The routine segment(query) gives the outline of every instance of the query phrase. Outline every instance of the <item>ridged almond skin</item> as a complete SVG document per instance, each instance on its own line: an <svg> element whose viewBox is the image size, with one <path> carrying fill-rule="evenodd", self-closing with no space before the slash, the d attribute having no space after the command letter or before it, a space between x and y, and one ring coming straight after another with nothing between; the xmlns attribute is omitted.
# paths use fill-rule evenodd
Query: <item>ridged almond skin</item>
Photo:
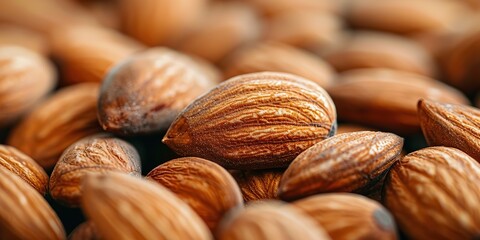
<svg viewBox="0 0 480 240"><path fill-rule="evenodd" d="M0 239L45 239L60 240L66 238L62 223L54 211L43 197L31 186L25 181L18 176L3 167L0 167L0 207L2 210L0 213Z"/></svg>
<svg viewBox="0 0 480 240"><path fill-rule="evenodd" d="M419 99L423 98L438 101L459 104L467 104L468 100L461 92L440 82L434 80L423 76L410 73L385 69L366 69L362 70L354 70L341 74L339 80L332 85L327 90L335 103L339 119L353 123L361 124L375 128L380 130L389 131L403 135L420 132L420 123L417 114L416 106Z"/></svg>
<svg viewBox="0 0 480 240"><path fill-rule="evenodd" d="M359 192L366 191L383 177L391 166L398 160L403 146L403 139L395 134L380 132L363 131L342 134L331 137L314 145L299 155L290 165L284 173L279 184L278 195L281 198L287 200L293 200L319 193L334 192Z"/></svg>
<svg viewBox="0 0 480 240"><path fill-rule="evenodd" d="M101 131L96 114L99 87L98 83L84 83L61 89L41 103L20 122L11 132L7 143L30 156L45 169L51 169L53 167L64 150L73 143L82 138Z"/></svg>
<svg viewBox="0 0 480 240"><path fill-rule="evenodd" d="M323 87L330 85L333 81L335 77L335 72L331 66L320 58L306 51L284 44L272 42L266 42L264 43L258 43L241 49L232 55L226 65L225 76L230 78L238 75L264 71L272 71L289 73L297 75L311 80Z"/></svg>
<svg viewBox="0 0 480 240"><path fill-rule="evenodd" d="M194 157L187 157L171 160L155 168L147 174L147 178L154 180L170 190L178 197L190 206L203 220L213 232L226 212L232 209L243 207L242 195L238 186L232 176L223 168L217 164L208 160Z"/></svg>
<svg viewBox="0 0 480 240"><path fill-rule="evenodd" d="M79 140L66 149L60 157L51 174L49 184L49 191L52 198L70 207L75 207L80 205L81 196L83 191L81 187L82 181L86 175L93 173L104 174L113 171L123 172L127 174L141 176L141 165L139 155L134 147L128 143L120 139L106 135L96 135Z"/></svg>
<svg viewBox="0 0 480 240"><path fill-rule="evenodd" d="M396 228L395 222L392 215L379 203L359 195L347 193L332 193L328 194L322 194L316 195L293 202L293 206L298 208L311 217L325 230L332 239L349 239L353 240L358 239L376 239L380 240L387 239L397 239Z"/></svg>
<svg viewBox="0 0 480 240"><path fill-rule="evenodd" d="M52 64L44 57L28 49L13 45L0 46L0 129L10 125L33 109L37 103L41 100L54 88L56 81L56 75Z"/></svg>
<svg viewBox="0 0 480 240"><path fill-rule="evenodd" d="M312 145L334 134L336 123L335 107L327 93L319 86L313 82L291 74L270 72L257 73L242 75L229 79L196 100L183 110L172 124L162 141L180 155L201 157L214 161L227 168L246 169L256 169L280 167L285 167L301 152Z"/></svg>
<svg viewBox="0 0 480 240"><path fill-rule="evenodd" d="M118 65L109 72L102 84L100 93L98 113L99 121L104 130L124 135L145 134L167 129L178 113L197 97L211 89L216 84L195 61L187 56L167 48L153 48L133 56L126 61Z"/></svg>
<svg viewBox="0 0 480 240"><path fill-rule="evenodd" d="M19 176L37 190L41 195L45 195L47 191L48 184L49 178L47 174L41 166L31 158L15 148L7 145L0 145L0 166L3 167Z"/></svg>
<svg viewBox="0 0 480 240"><path fill-rule="evenodd" d="M244 239L255 240L265 240L269 239L282 240L291 240L296 239L309 240L314 239L318 240L323 239L325 240L330 239L323 229L323 228L315 224L314 220L304 213L294 207L274 201L266 201L249 205L243 210L233 212L224 219L221 226L216 235L216 239L221 240L240 240Z"/></svg>
<svg viewBox="0 0 480 240"><path fill-rule="evenodd" d="M480 205L480 191L478 185L480 181L480 164L459 149L445 147L429 147L409 154L393 166L388 176L384 191L384 200L387 207L392 213L400 227L411 239L474 239L480 237L480 216L478 212Z"/></svg>
<svg viewBox="0 0 480 240"><path fill-rule="evenodd" d="M68 239L69 240L100 240L102 239L97 230L93 222L89 221L83 223L79 225L69 234Z"/></svg>
<svg viewBox="0 0 480 240"><path fill-rule="evenodd" d="M232 176L234 177L238 184L242 193L244 201L248 203L252 201L272 199L277 199L277 192L279 183L283 173L283 169L265 169L267 170L245 171L236 171L232 172Z"/></svg>
<svg viewBox="0 0 480 240"><path fill-rule="evenodd" d="M96 226L101 236L108 240L153 239L178 239L207 240L212 239L211 233L206 225L198 215L185 203L166 188L157 183L121 173L113 172L106 175L90 175L86 177L83 185L84 191L82 198L82 208L88 217Z"/></svg>
<svg viewBox="0 0 480 240"><path fill-rule="evenodd" d="M461 150L480 162L480 129L479 125L480 119L480 110L474 107L462 105L449 104L426 100L421 99L418 103L418 114L422 130L426 140L430 146L440 146L453 147Z"/></svg>

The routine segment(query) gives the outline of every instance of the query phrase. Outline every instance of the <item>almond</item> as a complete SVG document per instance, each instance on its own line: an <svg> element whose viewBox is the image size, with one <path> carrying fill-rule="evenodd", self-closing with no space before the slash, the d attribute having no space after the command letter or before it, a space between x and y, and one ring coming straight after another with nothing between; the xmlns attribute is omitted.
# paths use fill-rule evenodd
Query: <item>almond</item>
<svg viewBox="0 0 480 240"><path fill-rule="evenodd" d="M364 125L350 124L343 123L338 125L336 133L338 136L338 134L354 132L365 131L374 131L374 130L368 127L362 126Z"/></svg>
<svg viewBox="0 0 480 240"><path fill-rule="evenodd" d="M318 193L333 192L359 192L366 191L383 177L392 164L398 160L403 146L403 139L395 134L389 133L363 131L336 135L314 145L302 153L292 162L283 175L279 185L278 195L280 198L290 200L297 199Z"/></svg>
<svg viewBox="0 0 480 240"><path fill-rule="evenodd" d="M10 146L4 145L0 145L0 166L3 167L19 176L37 190L41 195L45 195L49 178L47 174L41 166L28 156L23 153L15 148Z"/></svg>
<svg viewBox="0 0 480 240"><path fill-rule="evenodd" d="M204 221L213 232L224 214L231 209L243 207L242 195L235 181L227 171L217 164L204 159L192 157L173 159L153 169L146 177L149 178L161 184L173 192L182 200L188 204Z"/></svg>
<svg viewBox="0 0 480 240"><path fill-rule="evenodd" d="M113 172L106 175L90 175L86 177L83 185L84 191L82 198L82 207L87 216L95 225L100 235L108 239L126 240L133 239L213 239L206 225L201 219L187 204L183 202L167 189L159 184L122 173Z"/></svg>
<svg viewBox="0 0 480 240"><path fill-rule="evenodd" d="M101 130L97 120L96 111L98 92L98 83L85 83L62 89L41 103L20 122L11 132L7 143L17 148L37 161L44 169L50 169L53 167L64 150L73 143L82 138L98 132Z"/></svg>
<svg viewBox="0 0 480 240"><path fill-rule="evenodd" d="M68 237L69 240L98 240L102 239L99 235L99 234L93 222L89 221L81 224L74 229Z"/></svg>
<svg viewBox="0 0 480 240"><path fill-rule="evenodd" d="M50 50L48 44L46 37L36 32L26 28L23 28L19 26L11 24L0 24L0 45L16 45L33 51L43 56L47 56Z"/></svg>
<svg viewBox="0 0 480 240"><path fill-rule="evenodd" d="M320 87L313 82L297 76L289 74L269 72L263 72L237 76L224 82L206 94L196 100L183 110L172 124L164 137L163 142L180 155L201 157L214 161L227 168L248 169L255 169L279 167L285 167L301 152L312 145L334 134L336 122L335 107L327 93Z"/></svg>
<svg viewBox="0 0 480 240"><path fill-rule="evenodd" d="M82 193L81 183L83 179L87 174L94 173L104 174L113 171L117 171L135 175L141 175L140 157L134 147L123 140L105 135L96 135L79 140L66 149L60 157L52 172L49 184L50 194L52 198L68 206L79 206Z"/></svg>
<svg viewBox="0 0 480 240"><path fill-rule="evenodd" d="M410 237L414 239L474 239L480 235L480 217L477 213L480 206L480 192L478 185L480 178L480 164L463 152L455 148L443 147L429 147L408 154L390 170L384 190L384 198L386 206L391 211L402 230Z"/></svg>
<svg viewBox="0 0 480 240"><path fill-rule="evenodd" d="M278 185L282 176L284 170L276 169L266 169L268 170L246 171L236 171L232 172L233 177L234 177L238 184L242 193L244 201L247 202L259 200L273 199L277 199L277 195Z"/></svg>
<svg viewBox="0 0 480 240"><path fill-rule="evenodd" d="M100 123L105 130L125 135L145 134L167 129L178 113L197 97L211 89L214 85L214 80L210 79L203 68L190 58L182 54L166 48L153 48L133 56L128 60L116 66L108 75L103 82L100 94L98 114Z"/></svg>
<svg viewBox="0 0 480 240"><path fill-rule="evenodd" d="M61 222L53 210L48 204L46 200L31 186L25 181L18 176L4 168L0 166L0 208L4 210L0 212L0 239L49 239L56 240L65 239L65 233Z"/></svg>
<svg viewBox="0 0 480 240"><path fill-rule="evenodd" d="M396 226L392 215L379 203L359 195L346 193L332 193L328 194L315 195L304 199L293 202L293 205L298 208L311 217L329 234L332 239L397 239L396 232Z"/></svg>
<svg viewBox="0 0 480 240"><path fill-rule="evenodd" d="M306 12L313 11L319 13L328 12L332 13L336 13L340 11L340 5L339 1L331 0L247 0L246 2L250 4L259 10L264 16L270 17L278 15L287 12L291 12L295 11L302 12Z"/></svg>

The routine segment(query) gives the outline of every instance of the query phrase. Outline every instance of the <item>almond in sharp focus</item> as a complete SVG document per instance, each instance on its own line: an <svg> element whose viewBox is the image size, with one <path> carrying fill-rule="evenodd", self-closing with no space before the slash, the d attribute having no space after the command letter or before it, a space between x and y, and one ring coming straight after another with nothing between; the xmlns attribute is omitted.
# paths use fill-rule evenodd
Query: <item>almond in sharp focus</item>
<svg viewBox="0 0 480 240"><path fill-rule="evenodd" d="M396 226L392 215L379 203L359 195L346 193L331 193L329 194L322 194L316 195L293 202L293 205L298 208L311 217L329 234L332 239L369 239L373 240L376 239L380 240L385 239L397 239L396 232Z"/></svg>
<svg viewBox="0 0 480 240"><path fill-rule="evenodd" d="M82 139L73 144L63 152L54 168L50 178L49 187L50 194L52 198L66 205L74 207L79 205L82 193L81 183L85 176L92 173L105 174L112 171L116 171L134 175L141 175L140 157L134 147L123 140L105 135L97 135Z"/></svg>
<svg viewBox="0 0 480 240"><path fill-rule="evenodd" d="M173 192L182 200L188 204L204 221L213 232L224 214L231 209L243 207L242 195L235 181L227 171L217 164L204 159L193 157L186 157L172 160L165 163L153 169L146 177L149 178L161 184Z"/></svg>
<svg viewBox="0 0 480 240"><path fill-rule="evenodd" d="M279 185L279 189L278 194L280 198L290 200L297 199L318 193L333 192L361 192L367 190L383 177L386 172L399 158L403 145L403 139L395 134L389 133L363 131L337 135L320 142L303 152L292 162L283 175Z"/></svg>
<svg viewBox="0 0 480 240"><path fill-rule="evenodd" d="M316 225L313 219L299 210L291 206L275 202L266 201L264 202L252 204L246 207L245 210L240 210L236 212L232 212L230 215L226 216L222 223L221 228L217 231L216 238L220 240L240 240L244 239L255 240L265 240L269 239L284 240L291 240L296 239L309 240L314 239L318 240L323 239L330 239L321 226Z"/></svg>
<svg viewBox="0 0 480 240"><path fill-rule="evenodd" d="M243 198L245 202L260 200L273 199L277 199L277 191L279 183L283 173L283 169L265 169L267 170L240 171L240 170L231 172L233 177L234 177L238 184L242 193Z"/></svg>
<svg viewBox="0 0 480 240"><path fill-rule="evenodd" d="M410 134L420 131L420 124L418 119L416 107L417 101L421 98L451 103L464 104L469 102L461 92L442 83L423 76L405 72L383 69L365 69L363 70L354 70L343 73L338 81L327 89L335 103L337 110L339 119L372 127L382 130L391 131L400 134Z"/></svg>
<svg viewBox="0 0 480 240"><path fill-rule="evenodd" d="M43 168L48 169L53 167L64 150L73 143L82 138L101 131L96 114L98 91L99 87L97 83L84 83L62 89L51 96L45 101L41 103L20 122L11 132L7 143L17 148L37 161Z"/></svg>
<svg viewBox="0 0 480 240"><path fill-rule="evenodd" d="M181 112L169 129L164 137L163 142L180 155L201 157L214 161L227 168L247 169L256 169L280 167L285 167L300 153L312 145L334 134L336 123L335 107L327 93L319 86L313 82L291 74L268 72L262 72L237 76L222 83L208 93L197 99Z"/></svg>
<svg viewBox="0 0 480 240"><path fill-rule="evenodd" d="M47 189L48 179L49 179L47 174L41 166L28 156L23 153L15 148L7 145L0 145L0 166L3 167L19 176L37 190L41 195L45 195Z"/></svg>
<svg viewBox="0 0 480 240"><path fill-rule="evenodd" d="M99 107L98 111L99 121L105 130L126 135L142 134L155 132L167 128L181 110L197 97L206 92L214 86L214 82L194 60L182 54L166 48L154 48L138 54L114 68L103 81L99 101Z"/></svg>
<svg viewBox="0 0 480 240"><path fill-rule="evenodd" d="M199 216L185 203L166 188L157 183L121 173L112 172L107 175L90 175L85 178L83 187L84 191L82 198L82 207L87 216L95 225L100 235L108 239L128 240L133 239L192 239L207 240L212 239L209 229Z"/></svg>
<svg viewBox="0 0 480 240"><path fill-rule="evenodd" d="M480 205L480 191L478 183L480 182L480 165L472 158L458 149L446 147L430 147L408 154L390 170L384 190L384 200L387 207L392 213L400 227L411 239L474 239L480 237L480 216L478 212Z"/></svg>
<svg viewBox="0 0 480 240"><path fill-rule="evenodd" d="M56 240L65 239L65 233L61 221L47 202L38 192L25 181L18 176L4 168L0 166L0 207L3 211L0 211L0 239L49 239Z"/></svg>

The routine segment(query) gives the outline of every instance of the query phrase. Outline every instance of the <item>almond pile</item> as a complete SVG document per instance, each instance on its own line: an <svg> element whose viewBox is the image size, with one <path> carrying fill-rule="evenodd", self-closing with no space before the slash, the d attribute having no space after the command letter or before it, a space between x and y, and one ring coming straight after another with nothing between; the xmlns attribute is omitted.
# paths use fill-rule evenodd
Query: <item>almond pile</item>
<svg viewBox="0 0 480 240"><path fill-rule="evenodd" d="M480 39L480 3L474 0L81 0L0 0L0 209L0 239L145 240L291 240L476 239L480 238Z"/></svg>

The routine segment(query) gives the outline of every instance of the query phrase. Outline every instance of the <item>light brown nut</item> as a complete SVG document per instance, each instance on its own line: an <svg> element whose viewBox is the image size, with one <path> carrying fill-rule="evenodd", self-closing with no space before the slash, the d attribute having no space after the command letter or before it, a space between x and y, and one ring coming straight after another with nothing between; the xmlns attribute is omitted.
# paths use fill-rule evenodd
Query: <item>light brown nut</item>
<svg viewBox="0 0 480 240"><path fill-rule="evenodd" d="M98 232L98 231L93 223L94 222L89 221L83 223L79 225L69 234L68 239L71 240L100 240L102 239Z"/></svg>
<svg viewBox="0 0 480 240"><path fill-rule="evenodd" d="M339 44L333 49L325 54L325 59L337 70L341 72L353 69L368 68L387 68L421 74L422 75L431 76L435 75L433 59L423 47L414 41L405 37L395 35L386 33L376 32L361 31L353 33L350 37L345 39L343 43Z"/></svg>
<svg viewBox="0 0 480 240"><path fill-rule="evenodd" d="M362 131L337 135L316 144L299 155L290 165L284 173L279 184L278 195L281 199L292 200L297 199L319 193L332 192L359 192L366 191L383 177L391 166L398 160L403 146L403 138L391 133Z"/></svg>
<svg viewBox="0 0 480 240"><path fill-rule="evenodd" d="M341 1L333 0L247 0L246 2L251 5L255 7L258 11L267 17L272 17L283 13L296 11L301 12L309 12L311 11L319 13L327 12L328 13L339 13L341 5Z"/></svg>
<svg viewBox="0 0 480 240"><path fill-rule="evenodd" d="M461 92L442 83L423 76L404 72L384 69L366 69L364 70L353 70L340 75L340 79L333 85L327 89L335 103L338 115L340 120L371 126L380 130L391 131L402 135L414 133L420 131L420 125L417 114L416 106L418 100L422 98L439 101L460 104L465 104L469 102Z"/></svg>
<svg viewBox="0 0 480 240"><path fill-rule="evenodd" d="M48 44L46 37L38 33L27 28L23 28L17 25L9 24L0 24L0 45L15 45L20 46L35 52L43 56L47 56L50 50Z"/></svg>
<svg viewBox="0 0 480 240"><path fill-rule="evenodd" d="M418 113L423 133L427 141L430 146L442 146L458 148L468 154L475 159L480 162L480 128L478 124L480 121L480 109L464 105L449 104L426 100L421 99L418 103Z"/></svg>
<svg viewBox="0 0 480 240"><path fill-rule="evenodd" d="M20 47L11 45L0 46L0 128L10 125L24 115L33 108L35 104L43 98L54 88L56 81L56 76L52 64L45 58L30 50Z"/></svg>
<svg viewBox="0 0 480 240"><path fill-rule="evenodd" d="M127 240L132 239L190 239L207 240L212 238L208 228L202 220L187 204L183 202L167 189L159 184L122 173L113 172L106 175L90 175L86 177L83 185L84 191L82 198L82 208L88 217L95 225L100 235L107 239Z"/></svg>
<svg viewBox="0 0 480 240"><path fill-rule="evenodd" d="M273 71L291 73L311 80L323 87L330 85L333 81L335 77L335 72L331 66L320 58L303 50L288 45L272 42L260 43L241 49L232 55L226 64L225 77L232 77L243 74L265 71Z"/></svg>
<svg viewBox="0 0 480 240"><path fill-rule="evenodd" d="M149 46L153 46L164 45L174 40L180 35L191 27L202 15L208 1L204 0L138 0L134 1L128 0L120 0L119 5L121 24L121 29L127 34Z"/></svg>
<svg viewBox="0 0 480 240"><path fill-rule="evenodd" d="M52 208L48 204L46 200L32 187L25 181L18 176L3 167L0 167L0 207L4 211L0 211L0 239L49 239L56 240L65 239L65 233L62 224Z"/></svg>
<svg viewBox="0 0 480 240"><path fill-rule="evenodd" d="M293 202L293 206L298 208L311 217L329 234L332 239L349 239L353 240L358 239L379 239L397 239L395 222L392 215L379 203L359 195L346 193L331 193L329 194L322 194L316 195Z"/></svg>
<svg viewBox="0 0 480 240"><path fill-rule="evenodd" d="M208 93L197 99L181 112L169 129L164 137L163 142L180 155L201 157L214 161L227 168L248 169L256 169L280 167L285 167L301 152L312 145L334 134L336 122L335 107L327 93L319 86L313 82L291 74L268 72L262 72L237 76L222 83Z"/></svg>
<svg viewBox="0 0 480 240"><path fill-rule="evenodd" d="M338 125L336 133L338 136L338 134L354 132L365 131L374 131L372 128L366 127L362 125L343 123Z"/></svg>
<svg viewBox="0 0 480 240"><path fill-rule="evenodd" d="M246 171L232 171L232 176L234 177L238 184L242 193L243 198L245 202L260 200L273 199L277 199L277 196L276 196L279 183L284 170L282 169L266 169L268 170Z"/></svg>
<svg viewBox="0 0 480 240"><path fill-rule="evenodd" d="M384 190L384 197L387 208L391 211L400 227L411 239L474 239L480 235L480 216L477 212L480 207L480 191L478 187L480 180L480 165L472 158L458 149L443 147L429 147L409 154L396 164L390 171Z"/></svg>
<svg viewBox="0 0 480 240"><path fill-rule="evenodd" d="M141 167L140 158L134 147L128 143L120 139L106 135L96 135L79 140L66 149L60 157L51 174L49 185L49 191L52 198L68 206L75 207L79 205L83 191L81 187L82 181L86 175L94 173L103 174L113 171L122 172L133 175L141 176Z"/></svg>
<svg viewBox="0 0 480 240"><path fill-rule="evenodd" d="M196 62L187 56L166 48L153 48L133 56L129 60L118 65L108 74L102 84L99 101L98 115L100 123L104 130L125 135L145 134L167 129L179 112L200 95L208 91L214 86L214 82Z"/></svg>
<svg viewBox="0 0 480 240"><path fill-rule="evenodd" d="M253 10L241 2L218 2L212 4L205 16L176 43L175 48L183 52L201 57L211 62L218 63L226 57L232 51L239 47L255 40L260 37L260 21Z"/></svg>
<svg viewBox="0 0 480 240"><path fill-rule="evenodd" d="M62 76L63 84L67 85L85 82L101 82L109 70L115 65L134 53L143 49L144 47L135 41L112 30L98 27L77 27L54 33L51 38L52 55L59 63Z"/></svg>
<svg viewBox="0 0 480 240"><path fill-rule="evenodd" d="M161 184L173 192L182 200L188 204L204 221L211 230L214 231L224 214L232 209L243 207L242 195L238 186L230 174L222 167L208 160L194 157L186 157L172 160L165 163L153 169L146 177L149 178Z"/></svg>
<svg viewBox="0 0 480 240"><path fill-rule="evenodd" d="M330 239L323 229L323 228L315 224L314 220L304 213L294 207L274 201L267 201L253 204L246 207L245 210L240 210L232 213L224 219L216 235L216 239L222 240L226 239L233 240L249 239L250 240L265 240L269 239L284 240L303 239L307 240L314 239Z"/></svg>
<svg viewBox="0 0 480 240"><path fill-rule="evenodd" d="M64 150L73 143L82 138L101 131L96 114L98 91L99 87L97 83L84 83L62 89L51 96L45 101L41 103L20 122L11 132L7 143L17 148L37 161L43 168L48 169L53 167Z"/></svg>
<svg viewBox="0 0 480 240"><path fill-rule="evenodd" d="M7 145L0 145L0 167L3 167L19 176L37 190L41 195L45 195L47 191L49 177L42 167L31 158L15 148Z"/></svg>

